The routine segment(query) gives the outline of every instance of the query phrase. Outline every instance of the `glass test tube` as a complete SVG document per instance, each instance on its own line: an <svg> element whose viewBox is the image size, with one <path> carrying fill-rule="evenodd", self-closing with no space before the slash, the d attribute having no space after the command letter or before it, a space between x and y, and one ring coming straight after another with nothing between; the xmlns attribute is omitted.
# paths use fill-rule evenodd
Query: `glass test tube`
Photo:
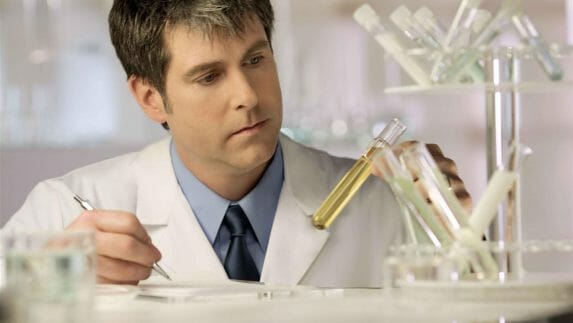
<svg viewBox="0 0 573 323"><path fill-rule="evenodd" d="M471 34L471 28L479 6L482 0L462 0L450 27L447 32L443 44L443 53L438 58L432 68L431 73L431 77L434 81L438 81L443 70L445 70L451 63L451 58L447 57L449 52L450 53L456 49L467 45L467 43ZM479 66L477 66L479 73L475 73L475 67L468 71L472 83L483 82L484 78L483 72ZM468 80L464 78L462 82L467 82ZM444 62L446 60L449 62Z"/></svg>
<svg viewBox="0 0 573 323"><path fill-rule="evenodd" d="M414 20L422 26L432 37L437 40L440 45L441 52L437 56L436 60L431 70L430 77L434 82L439 82L441 73L448 67L448 63L446 59L446 52L448 49L444 47L447 31L444 25L440 23L440 22L427 7L420 7L414 15ZM473 83L484 82L484 73L482 67L477 63L467 70L467 76Z"/></svg>
<svg viewBox="0 0 573 323"><path fill-rule="evenodd" d="M429 74L421 64L413 57L404 53L404 47L395 34L387 29L382 23L380 18L370 5L364 4L357 9L354 13L354 19L374 36L376 40L384 49L406 72L414 81L420 85L430 85L431 81L429 77Z"/></svg>
<svg viewBox="0 0 573 323"><path fill-rule="evenodd" d="M521 37L523 41L529 45L535 58L551 80L560 80L563 76L563 70L555 58L551 54L548 47L535 26L524 12L521 12L514 15L511 20L515 28Z"/></svg>
<svg viewBox="0 0 573 323"><path fill-rule="evenodd" d="M453 248L451 256L462 270L464 277L472 272L478 277L494 277L498 271L494 260L490 255L476 247L475 242L480 240L479 236L475 235L468 228L467 216L453 191L449 190L447 181L424 144L419 143L407 148L401 156L402 163L398 162L392 150L386 146L380 149L373 161L374 167L381 173L395 194L402 212L407 236L413 244L430 244L437 248L452 246L455 242L459 242L476 253L458 253L458 248Z"/></svg>
<svg viewBox="0 0 573 323"><path fill-rule="evenodd" d="M413 244L427 244L429 243L438 248L444 245L448 245L452 242L452 238L435 215L425 199L417 188L411 174L398 160L391 147L382 147L376 154L373 160L373 166L383 177L390 187L396 198L404 221L406 237Z"/></svg>
<svg viewBox="0 0 573 323"><path fill-rule="evenodd" d="M449 47L463 42L463 40L468 38L471 32L471 28L479 6L482 0L462 0L459 6L453 21L448 31L444 45L445 47Z"/></svg>
<svg viewBox="0 0 573 323"><path fill-rule="evenodd" d="M415 42L421 47L428 48L433 50L440 49L441 47L437 40L433 38L431 34L427 32L421 24L414 19L412 14L406 6L402 5L397 8L391 13L390 18L393 23L410 39Z"/></svg>
<svg viewBox="0 0 573 323"><path fill-rule="evenodd" d="M433 38L437 40L440 45L444 44L445 39L447 33L446 28L434 15L431 10L424 6L419 8L414 14L414 19L423 26L423 27Z"/></svg>
<svg viewBox="0 0 573 323"><path fill-rule="evenodd" d="M498 270L497 264L491 254L479 247L479 243L481 235L476 234L472 231L468 220L468 216L455 194L449 187L448 182L430 153L424 144L420 143L416 143L405 150L402 155L403 162L418 179L419 189L427 195L428 199L435 210L435 214L441 224L455 240L471 250L475 251L477 257L466 257L462 255L456 256L461 263L468 261L477 277L484 278L492 278L496 277Z"/></svg>
<svg viewBox="0 0 573 323"><path fill-rule="evenodd" d="M453 64L440 75L440 81L447 83L457 82L466 72L466 71L478 61L482 54L480 47L489 45L497 36L501 28L509 21L510 17L520 10L522 6L522 0L504 0L500 8L495 15L476 37L465 53L455 60Z"/></svg>
<svg viewBox="0 0 573 323"><path fill-rule="evenodd" d="M315 227L319 229L325 229L329 227L369 176L372 170L372 159L376 153L381 147L393 145L406 129L406 127L399 119L393 119L370 144L366 150L349 170L336 185L317 210L312 218L312 222Z"/></svg>
<svg viewBox="0 0 573 323"><path fill-rule="evenodd" d="M468 225L468 216L466 212L452 190L449 189L449 184L428 150L423 143L415 143L404 151L401 157L404 163L407 167L418 179L418 183L424 192L428 195L428 199L436 209L436 214L440 219L440 221L450 234L451 236L455 237L458 231L463 227Z"/></svg>
<svg viewBox="0 0 573 323"><path fill-rule="evenodd" d="M492 14L487 10L483 9L478 9L474 19L474 21L471 27L472 29L472 33L474 36L479 34L482 30L489 22L492 18Z"/></svg>
<svg viewBox="0 0 573 323"><path fill-rule="evenodd" d="M521 167L524 161L532 152L530 148L521 144L514 143L511 148L511 152L507 161L503 168L495 171L490 178L486 191L480 200L476 205L469 220L470 226L475 233L479 235L483 234L489 226L494 217L497 213L497 207L507 195L512 188L517 178Z"/></svg>

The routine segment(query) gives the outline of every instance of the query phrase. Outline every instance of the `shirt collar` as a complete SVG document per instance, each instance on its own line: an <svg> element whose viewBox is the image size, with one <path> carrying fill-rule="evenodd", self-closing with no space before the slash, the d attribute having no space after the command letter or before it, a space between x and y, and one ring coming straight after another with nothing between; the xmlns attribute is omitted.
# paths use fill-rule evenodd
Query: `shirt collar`
<svg viewBox="0 0 573 323"><path fill-rule="evenodd" d="M182 190L189 204L211 244L215 241L226 210L231 203L239 204L247 216L261 247L266 251L281 190L284 177L284 168L282 150L279 143L271 162L255 187L244 197L238 201L229 201L211 190L194 176L185 166L179 156L172 140L170 148L170 152L175 175Z"/></svg>

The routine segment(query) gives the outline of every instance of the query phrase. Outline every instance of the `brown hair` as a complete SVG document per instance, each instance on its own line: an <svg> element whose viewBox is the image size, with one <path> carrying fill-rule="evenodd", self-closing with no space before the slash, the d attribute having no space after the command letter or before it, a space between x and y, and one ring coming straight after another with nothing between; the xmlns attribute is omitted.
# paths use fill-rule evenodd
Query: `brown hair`
<svg viewBox="0 0 573 323"><path fill-rule="evenodd" d="M245 28L245 20L256 17L262 24L270 43L273 28L274 18L273 10L269 0L115 0L111 9L108 20L111 39L118 57L128 77L137 76L146 80L157 89L167 103L165 93L165 76L170 60L170 54L167 49L164 39L166 31L173 26L184 25L190 28L200 30L209 37L215 33L232 36L242 33Z"/></svg>

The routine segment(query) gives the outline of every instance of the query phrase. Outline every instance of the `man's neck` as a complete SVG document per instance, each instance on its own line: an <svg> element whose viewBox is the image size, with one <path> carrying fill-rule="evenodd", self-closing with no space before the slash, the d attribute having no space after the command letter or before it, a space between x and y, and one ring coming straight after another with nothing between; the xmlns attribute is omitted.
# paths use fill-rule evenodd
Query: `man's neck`
<svg viewBox="0 0 573 323"><path fill-rule="evenodd" d="M184 158L177 148L175 150L184 166L201 182L211 190L227 200L234 201L238 201L248 194L257 184L272 160L272 157L265 163L253 169L243 172L238 172L232 169L227 165L214 165L213 163L206 165L204 163L194 162Z"/></svg>
<svg viewBox="0 0 573 323"><path fill-rule="evenodd" d="M227 200L233 201L237 201L241 199L251 191L256 186L270 162L270 161L248 172L241 174L236 174L221 172L213 172L212 170L204 172L193 172L196 177L211 190Z"/></svg>

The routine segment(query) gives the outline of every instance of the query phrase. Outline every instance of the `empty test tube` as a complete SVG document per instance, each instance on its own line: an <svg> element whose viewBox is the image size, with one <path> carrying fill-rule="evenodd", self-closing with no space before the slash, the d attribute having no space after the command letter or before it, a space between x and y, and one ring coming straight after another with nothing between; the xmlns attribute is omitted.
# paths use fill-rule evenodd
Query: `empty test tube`
<svg viewBox="0 0 573 323"><path fill-rule="evenodd" d="M471 25L480 4L482 0L462 0L460 4L444 40L442 44L443 52L437 58L431 70L431 79L439 82L441 73L450 65L449 62L445 62L448 58L448 53L452 52L454 49L466 45L471 33ZM474 83L484 81L483 72L476 74L478 75L471 75L471 78Z"/></svg>
<svg viewBox="0 0 573 323"><path fill-rule="evenodd" d="M441 74L449 65L450 59L447 59L447 53L451 50L444 47L447 31L445 27L433 14L427 7L422 7L417 10L413 16L415 21L423 27L426 32L430 34L432 38L437 40L440 45L441 50L438 55L430 73L430 77L433 81L438 82ZM482 67L477 63L467 70L466 76L474 83L484 82L484 73Z"/></svg>
<svg viewBox="0 0 573 323"><path fill-rule="evenodd" d="M563 70L561 66L551 54L547 45L535 26L524 12L519 12L511 18L513 24L523 41L529 45L532 51L534 57L551 80L560 80L563 76Z"/></svg>
<svg viewBox="0 0 573 323"><path fill-rule="evenodd" d="M414 14L414 18L440 45L444 44L447 32L446 28L434 15L431 10L426 7L420 7Z"/></svg>
<svg viewBox="0 0 573 323"><path fill-rule="evenodd" d="M372 170L372 159L376 153L382 147L393 145L406 129L406 127L399 119L393 119L370 144L366 150L349 170L336 185L317 210L312 218L312 222L315 227L319 229L325 229L329 227L340 213L369 176Z"/></svg>
<svg viewBox="0 0 573 323"><path fill-rule="evenodd" d="M487 10L483 9L478 9L475 16L474 21L471 27L472 31L472 34L476 35L480 33L483 28L487 25L492 18L492 14Z"/></svg>
<svg viewBox="0 0 573 323"><path fill-rule="evenodd" d="M374 36L376 40L392 58L398 62L398 63L414 81L420 85L430 85L431 83L428 71L413 57L404 53L404 47L394 33L388 30L382 23L380 18L371 6L365 3L354 12L354 19Z"/></svg>
<svg viewBox="0 0 573 323"><path fill-rule="evenodd" d="M455 45L467 45L462 42L469 40L469 36L471 32L471 28L479 6L482 0L462 0L459 6L455 16L449 29L446 38L444 45L445 47L449 47Z"/></svg>
<svg viewBox="0 0 573 323"><path fill-rule="evenodd" d="M522 0L504 0L500 8L489 22L473 40L466 52L455 60L453 64L440 75L440 81L446 83L457 82L466 73L468 69L478 61L482 54L480 47L489 45L496 38L499 33L501 28L506 24L513 15L521 9L522 5Z"/></svg>
<svg viewBox="0 0 573 323"><path fill-rule="evenodd" d="M406 6L402 5L393 11L390 16L391 21L410 39L417 43L420 46L429 48L433 50L438 49L441 47L437 40L434 39L431 34L428 33L420 23L415 20L411 12Z"/></svg>

